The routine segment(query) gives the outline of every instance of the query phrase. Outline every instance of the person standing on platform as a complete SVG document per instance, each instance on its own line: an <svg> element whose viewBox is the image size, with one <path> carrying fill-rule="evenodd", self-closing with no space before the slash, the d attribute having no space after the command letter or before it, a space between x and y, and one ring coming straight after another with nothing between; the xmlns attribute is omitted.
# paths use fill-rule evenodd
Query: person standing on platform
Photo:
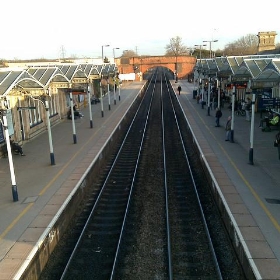
<svg viewBox="0 0 280 280"><path fill-rule="evenodd" d="M227 120L226 126L225 127L226 133L226 137L225 141L229 141L230 139L231 125L231 116L229 116Z"/></svg>
<svg viewBox="0 0 280 280"><path fill-rule="evenodd" d="M222 117L222 113L220 109L220 108L217 107L216 110L216 116L215 114L216 120L216 126L214 127L220 127L220 118Z"/></svg>
<svg viewBox="0 0 280 280"><path fill-rule="evenodd" d="M198 105L200 102L201 97L200 94L197 94L196 98L197 102Z"/></svg>
<svg viewBox="0 0 280 280"><path fill-rule="evenodd" d="M179 85L177 89L178 91L179 96L181 91L181 86Z"/></svg>
<svg viewBox="0 0 280 280"><path fill-rule="evenodd" d="M275 139L274 146L277 147L278 151L278 158L280 161L280 132L278 132L275 137Z"/></svg>
<svg viewBox="0 0 280 280"><path fill-rule="evenodd" d="M251 110L252 102L250 98L248 96L247 98L247 102L245 108L246 115L246 119L247 121L251 121Z"/></svg>

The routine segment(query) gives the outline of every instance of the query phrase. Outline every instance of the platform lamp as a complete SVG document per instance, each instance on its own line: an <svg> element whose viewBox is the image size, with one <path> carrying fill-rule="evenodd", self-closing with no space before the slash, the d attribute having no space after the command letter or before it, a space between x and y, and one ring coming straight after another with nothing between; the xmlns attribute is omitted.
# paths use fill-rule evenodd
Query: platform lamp
<svg viewBox="0 0 280 280"><path fill-rule="evenodd" d="M50 110L49 104L49 100L47 99L51 98L50 92L48 88L44 88L43 90L44 92L42 95L35 97L34 96L30 96L31 99L35 101L37 101L42 104L45 109L46 113L46 120L48 135L49 142L50 156L51 165L55 165L55 161L53 145L52 138L51 128L50 121L50 113L49 108Z"/></svg>
<svg viewBox="0 0 280 280"><path fill-rule="evenodd" d="M117 77L116 73L117 75L116 68L116 64L115 67L113 75L113 85L114 99L114 104L116 104L116 81ZM119 96L119 101L120 99L120 94Z"/></svg>
<svg viewBox="0 0 280 280"><path fill-rule="evenodd" d="M195 99L197 94L196 88L195 85L195 71L198 69L194 68L193 71L193 99Z"/></svg>
<svg viewBox="0 0 280 280"><path fill-rule="evenodd" d="M108 71L108 76L106 77L107 87L108 101L108 107L109 105L108 109L111 110L111 106L110 91L109 77L109 73Z"/></svg>
<svg viewBox="0 0 280 280"><path fill-rule="evenodd" d="M113 93L114 95L114 103L116 106L116 91L115 76L115 69L114 71L114 75L113 79L114 81L113 85L114 89ZM117 49L121 49L118 47L114 48L113 49L113 57L115 66L116 66L115 61L115 50Z"/></svg>
<svg viewBox="0 0 280 280"><path fill-rule="evenodd" d="M210 116L210 97L211 83L211 79L209 75L208 76L208 87L207 102L207 115Z"/></svg>
<svg viewBox="0 0 280 280"><path fill-rule="evenodd" d="M90 128L93 128L93 120L92 115L91 100L92 85L92 81L93 80L89 79L87 81L86 87L88 102L90 122Z"/></svg>
<svg viewBox="0 0 280 280"><path fill-rule="evenodd" d="M8 155L10 172L12 187L12 192L13 200L14 202L18 201L18 194L16 180L14 166L12 157L11 144L9 140L10 139L9 134L8 126L8 122L6 114L8 107L5 103L6 103L6 99L5 99L1 101L0 106L0 123L1 123L4 130L4 134L5 136L7 149Z"/></svg>
<svg viewBox="0 0 280 280"><path fill-rule="evenodd" d="M232 91L232 107L231 122L230 140L230 142L234 143L234 121L235 113L234 115L235 109L235 102L236 88L237 87L233 86Z"/></svg>
<svg viewBox="0 0 280 280"><path fill-rule="evenodd" d="M203 46L206 46L206 44L199 44L201 45L198 44L193 45L196 47L199 47L199 59L200 63L199 61L200 65L200 69L201 67L201 50ZM199 84L200 82L200 74L202 70L201 68L198 72L199 76L198 77ZM202 95L202 99L203 101L203 97Z"/></svg>
<svg viewBox="0 0 280 280"><path fill-rule="evenodd" d="M73 106L74 106L73 99L72 87L72 83L69 83L68 89L70 101L70 105L71 119L72 124L73 138L73 143L76 144L77 144L77 138L75 122Z"/></svg>
<svg viewBox="0 0 280 280"><path fill-rule="evenodd" d="M45 88L47 89L44 89L44 93L43 102L46 112L46 117L48 133L49 145L50 151L50 155L51 165L55 165L55 161L53 145L52 138L51 128L50 121L50 113L49 100L47 99L51 98L51 96L49 88Z"/></svg>
<svg viewBox="0 0 280 280"><path fill-rule="evenodd" d="M212 53L211 46L213 42L218 42L218 40L207 40L209 41L205 40L202 42L209 42L209 49L210 47L209 57L212 58Z"/></svg>
<svg viewBox="0 0 280 280"><path fill-rule="evenodd" d="M178 58L178 54L176 51L175 55L176 59L175 66L175 83L177 83L178 79L178 61L177 63Z"/></svg>
<svg viewBox="0 0 280 280"><path fill-rule="evenodd" d="M117 49L121 49L119 47L115 47L114 49L113 47L113 54L114 64L115 62L115 50Z"/></svg>
<svg viewBox="0 0 280 280"><path fill-rule="evenodd" d="M252 101L252 113L251 120L250 137L250 141L249 158L249 164L254 165L253 156L254 137L254 133L255 115L255 110L256 96L256 92L253 92ZM250 92L252 92L251 87L251 80L249 80L247 86L247 90Z"/></svg>
<svg viewBox="0 0 280 280"><path fill-rule="evenodd" d="M101 110L101 117L104 117L104 113L103 102L103 94L102 90L103 92L102 83L103 76L101 73L100 78L100 96Z"/></svg>

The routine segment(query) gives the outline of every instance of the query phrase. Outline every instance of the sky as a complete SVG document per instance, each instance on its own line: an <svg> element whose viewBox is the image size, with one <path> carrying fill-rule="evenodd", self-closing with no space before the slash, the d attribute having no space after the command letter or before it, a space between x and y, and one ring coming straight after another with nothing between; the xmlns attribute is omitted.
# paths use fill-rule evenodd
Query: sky
<svg viewBox="0 0 280 280"><path fill-rule="evenodd" d="M230 3L222 0L216 0L208 1L204 0L194 1L179 0L167 1L145 0L138 1L124 0L115 1L111 0L102 1L86 0L73 1L59 0L18 0L8 1L2 0L1 5L1 15L0 20L1 32L0 59L10 60L15 59L54 59L73 56L80 58L100 58L102 54L102 45L104 56L111 58L115 51L115 57L121 56L124 50L133 50L139 55L164 55L166 46L172 38L179 36L186 47L192 48L196 45L202 45L204 40L208 41L219 40L211 45L212 50L222 49L228 44L249 34L258 34L258 32L277 31L276 43L280 43L280 35L279 12L280 4L279 0L270 0L268 5L259 5L255 2L243 0L236 0ZM209 43L206 43L205 49L209 49Z"/></svg>

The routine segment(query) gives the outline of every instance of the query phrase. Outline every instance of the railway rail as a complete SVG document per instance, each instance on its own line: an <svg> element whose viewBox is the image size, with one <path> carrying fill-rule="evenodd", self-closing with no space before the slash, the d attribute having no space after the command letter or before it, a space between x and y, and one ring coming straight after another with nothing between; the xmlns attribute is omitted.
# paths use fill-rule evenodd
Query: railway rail
<svg viewBox="0 0 280 280"><path fill-rule="evenodd" d="M157 70L151 78L144 97L119 148L101 177L99 189L92 192L92 196L85 205L82 217L77 217L75 224L57 250L52 259L59 259L59 265L49 265L40 280L56 275L56 279L245 279L230 242L214 202L211 197L210 189L188 136L189 132L185 118L173 89L164 72Z"/></svg>

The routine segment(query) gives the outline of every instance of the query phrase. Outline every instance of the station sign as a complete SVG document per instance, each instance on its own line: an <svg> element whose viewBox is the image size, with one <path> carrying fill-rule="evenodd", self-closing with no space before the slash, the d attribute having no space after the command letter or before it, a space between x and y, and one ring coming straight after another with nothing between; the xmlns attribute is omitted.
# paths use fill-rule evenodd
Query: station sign
<svg viewBox="0 0 280 280"><path fill-rule="evenodd" d="M280 99L278 98L260 98L258 101L258 108L261 109L273 109L280 108Z"/></svg>

